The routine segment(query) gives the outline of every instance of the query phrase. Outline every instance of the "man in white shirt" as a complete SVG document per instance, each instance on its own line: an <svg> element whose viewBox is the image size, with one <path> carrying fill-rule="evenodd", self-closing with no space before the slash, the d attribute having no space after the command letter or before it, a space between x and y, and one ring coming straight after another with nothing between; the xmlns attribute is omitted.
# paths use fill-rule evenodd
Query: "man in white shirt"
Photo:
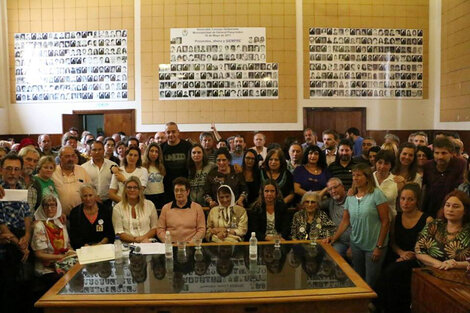
<svg viewBox="0 0 470 313"><path fill-rule="evenodd" d="M104 158L104 147L103 143L99 141L94 141L91 146L91 160L83 164L82 166L86 171L90 177L91 183L97 190L98 202L101 202L106 209L111 209L111 201L109 198L109 191L112 175L111 168L119 166L114 162L108 159Z"/></svg>
<svg viewBox="0 0 470 313"><path fill-rule="evenodd" d="M253 141L255 146L250 148L254 150L258 153L257 154L262 158L259 159L260 163L264 160L265 160L267 153L267 149L265 146L266 141L266 137L263 133L259 132L254 133L254 137Z"/></svg>

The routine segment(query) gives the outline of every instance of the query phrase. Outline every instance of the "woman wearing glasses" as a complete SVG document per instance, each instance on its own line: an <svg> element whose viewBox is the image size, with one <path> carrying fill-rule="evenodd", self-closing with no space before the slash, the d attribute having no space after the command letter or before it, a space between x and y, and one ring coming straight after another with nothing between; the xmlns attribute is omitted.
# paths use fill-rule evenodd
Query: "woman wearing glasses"
<svg viewBox="0 0 470 313"><path fill-rule="evenodd" d="M124 189L122 199L113 209L112 221L116 235L119 235L122 242L148 242L155 236L158 218L157 212L154 205L150 200L146 200L143 194L141 183L139 178L135 176L132 176L124 182Z"/></svg>

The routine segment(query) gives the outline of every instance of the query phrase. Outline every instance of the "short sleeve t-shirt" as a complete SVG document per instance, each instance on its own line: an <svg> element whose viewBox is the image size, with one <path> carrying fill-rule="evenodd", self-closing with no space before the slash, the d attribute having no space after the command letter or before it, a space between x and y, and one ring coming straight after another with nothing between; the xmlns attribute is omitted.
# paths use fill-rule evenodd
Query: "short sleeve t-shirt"
<svg viewBox="0 0 470 313"><path fill-rule="evenodd" d="M379 188L375 188L373 193L369 193L359 199L355 196L348 196L345 203L345 209L347 209L350 215L351 232L350 241L356 246L365 251L373 251L376 247L381 227L381 222L377 206L387 202L387 199L383 193ZM387 244L388 239L387 237L383 245Z"/></svg>

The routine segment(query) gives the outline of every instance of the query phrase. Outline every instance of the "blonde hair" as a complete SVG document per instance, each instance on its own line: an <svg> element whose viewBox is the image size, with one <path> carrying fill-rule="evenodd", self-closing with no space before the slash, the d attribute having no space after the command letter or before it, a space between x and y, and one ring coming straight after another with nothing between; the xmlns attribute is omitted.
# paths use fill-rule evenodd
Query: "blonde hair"
<svg viewBox="0 0 470 313"><path fill-rule="evenodd" d="M145 199L143 194L142 185L139 178L136 176L130 176L124 183L124 189L121 202L122 202L123 208L126 209L129 205L128 198L126 190L127 186L130 182L134 182L138 185L139 193L139 200L137 205L136 210L143 210L144 208L144 201Z"/></svg>
<svg viewBox="0 0 470 313"><path fill-rule="evenodd" d="M366 192L369 193L373 193L376 186L372 171L369 165L365 163L360 163L353 166L351 173L352 171L352 173L357 171L362 172L365 177L366 177L367 183L367 188ZM354 195L358 193L358 188L353 183L352 190Z"/></svg>
<svg viewBox="0 0 470 313"><path fill-rule="evenodd" d="M38 162L37 169L40 170L44 165L49 163L53 164L55 170L56 166L56 164L54 158L51 156L42 156Z"/></svg>

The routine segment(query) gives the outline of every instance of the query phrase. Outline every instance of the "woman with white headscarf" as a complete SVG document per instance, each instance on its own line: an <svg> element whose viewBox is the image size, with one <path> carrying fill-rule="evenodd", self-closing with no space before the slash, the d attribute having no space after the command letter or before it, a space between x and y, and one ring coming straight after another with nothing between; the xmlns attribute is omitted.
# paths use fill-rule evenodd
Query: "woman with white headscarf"
<svg viewBox="0 0 470 313"><path fill-rule="evenodd" d="M66 227L61 223L59 219L62 214L62 209L59 201L54 195L48 194L43 197L41 204L36 211L34 216L36 221L34 225L31 247L35 253L36 260L35 263L35 271L38 276L51 276L52 281L56 277L58 277L55 271L55 263L71 255L76 253L71 247Z"/></svg>
<svg viewBox="0 0 470 313"><path fill-rule="evenodd" d="M206 241L219 242L225 241L232 242L238 242L243 240L241 239L245 236L247 229L248 219L246 211L243 207L235 204L235 197L231 188L227 185L222 185L217 189L218 206L213 207L209 213L207 221Z"/></svg>

